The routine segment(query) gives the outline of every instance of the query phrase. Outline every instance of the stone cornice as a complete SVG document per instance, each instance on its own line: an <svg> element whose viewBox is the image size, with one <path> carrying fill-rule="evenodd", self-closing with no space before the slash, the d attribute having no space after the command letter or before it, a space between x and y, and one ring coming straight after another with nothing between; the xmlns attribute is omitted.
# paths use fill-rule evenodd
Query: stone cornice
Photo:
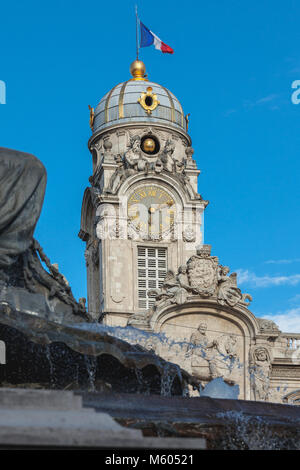
<svg viewBox="0 0 300 470"><path fill-rule="evenodd" d="M127 122L123 124L119 123L98 131L91 136L88 142L88 148L91 149L91 146L103 135L122 129L127 129L133 128L135 129L140 128L149 127L149 122L137 122L129 123ZM170 126L165 125L154 122L156 123L151 123L151 127L156 128L170 132L174 132L178 134L186 140L188 145L191 145L192 143L191 137L186 133L184 131L170 125Z"/></svg>

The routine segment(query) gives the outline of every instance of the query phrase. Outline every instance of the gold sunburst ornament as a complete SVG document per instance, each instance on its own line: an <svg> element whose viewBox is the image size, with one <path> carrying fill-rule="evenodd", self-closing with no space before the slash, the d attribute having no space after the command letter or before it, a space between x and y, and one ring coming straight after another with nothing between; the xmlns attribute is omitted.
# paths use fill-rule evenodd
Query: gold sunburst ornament
<svg viewBox="0 0 300 470"><path fill-rule="evenodd" d="M147 113L147 114L151 114L153 110L155 110L160 103L157 98L157 96L153 91L152 87L148 87L146 91L147 92L142 92L140 97L138 101L143 108Z"/></svg>

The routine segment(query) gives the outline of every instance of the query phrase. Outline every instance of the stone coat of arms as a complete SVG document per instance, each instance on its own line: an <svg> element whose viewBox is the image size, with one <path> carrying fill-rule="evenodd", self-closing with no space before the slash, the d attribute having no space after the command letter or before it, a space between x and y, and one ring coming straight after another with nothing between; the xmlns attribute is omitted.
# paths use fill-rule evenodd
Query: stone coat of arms
<svg viewBox="0 0 300 470"><path fill-rule="evenodd" d="M228 276L229 267L220 265L218 257L210 255L211 245L203 245L197 250L197 254L190 257L186 264L179 267L177 275L171 270L168 271L161 288L148 289L148 296L155 299L153 307L148 311L141 315L140 313L130 319L129 324L134 324L141 321L147 323L154 312L172 304L181 305L188 301L188 297L199 296L203 298L209 298L214 297L219 304L233 307L238 304L248 306L252 298L249 294L243 294L237 286L237 276L235 272Z"/></svg>
<svg viewBox="0 0 300 470"><path fill-rule="evenodd" d="M199 251L197 255L193 255L188 261L187 266L187 271L189 283L191 288L195 294L198 294L204 297L209 297L214 295L218 281L217 277L218 257L210 257L210 252L204 249Z"/></svg>

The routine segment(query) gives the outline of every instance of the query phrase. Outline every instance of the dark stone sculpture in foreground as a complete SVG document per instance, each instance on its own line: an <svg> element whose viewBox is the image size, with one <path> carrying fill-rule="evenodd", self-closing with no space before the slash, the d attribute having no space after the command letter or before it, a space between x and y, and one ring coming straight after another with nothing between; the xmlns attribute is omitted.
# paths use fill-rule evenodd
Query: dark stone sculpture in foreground
<svg viewBox="0 0 300 470"><path fill-rule="evenodd" d="M45 168L39 160L32 155L17 151L0 148L0 258L1 278L5 277L5 269L13 265L17 260L18 256L27 251L30 247L32 242L34 230L41 211L45 192L47 176Z"/></svg>
<svg viewBox="0 0 300 470"><path fill-rule="evenodd" d="M71 289L63 275L58 270L57 265L51 263L44 253L40 245L33 237L34 231L42 209L47 179L46 171L42 163L32 155L18 151L0 148L0 302L6 302L13 307L17 305L22 307L24 311L31 311L55 321L79 321L88 320L83 299L78 303L73 296ZM44 269L43 262L48 270Z"/></svg>

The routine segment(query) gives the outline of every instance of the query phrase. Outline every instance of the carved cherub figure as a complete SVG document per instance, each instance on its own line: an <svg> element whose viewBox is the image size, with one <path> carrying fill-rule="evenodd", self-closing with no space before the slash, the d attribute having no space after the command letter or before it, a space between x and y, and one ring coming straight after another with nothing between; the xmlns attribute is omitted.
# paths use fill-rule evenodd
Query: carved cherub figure
<svg viewBox="0 0 300 470"><path fill-rule="evenodd" d="M182 265L181 267L180 265L178 272L177 279L181 287L187 290L191 290L189 283L187 271L187 267L186 265Z"/></svg>

